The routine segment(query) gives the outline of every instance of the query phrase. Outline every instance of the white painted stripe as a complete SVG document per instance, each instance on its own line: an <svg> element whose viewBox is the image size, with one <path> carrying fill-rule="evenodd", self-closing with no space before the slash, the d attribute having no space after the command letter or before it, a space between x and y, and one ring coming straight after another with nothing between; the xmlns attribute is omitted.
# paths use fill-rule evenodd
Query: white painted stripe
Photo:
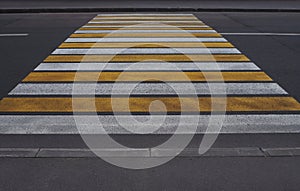
<svg viewBox="0 0 300 191"><path fill-rule="evenodd" d="M2 115L0 118L0 133L3 134L78 134L79 132L76 126L73 115L6 115ZM221 133L227 134L228 133L240 134L249 133L300 133L300 115L298 114L291 115L285 114L275 115L277 114L264 114L262 115L226 115L221 131ZM182 115L184 116L174 115L163 116L157 115L152 115L151 122L143 125L144 128L153 128L153 124L158 123L158 124L165 119L165 120L159 129L152 134L173 134L177 127L179 119L185 129L177 133L179 134L187 134L194 133L193 130L194 124L190 124L196 119L199 119L198 128L195 134L202 134L206 132L208 122L211 116L209 115ZM103 134L103 130L101 130L99 125L92 122L95 117L100 121L107 134L132 134L132 133L123 128L116 120L115 116L109 115L89 116L91 115L76 116L80 119L80 126L85 126L79 130L83 134ZM133 124L128 115L118 116L125 125L129 125L135 128L140 128L142 124ZM144 116L138 115L134 118L140 121L145 121L149 120L149 116ZM212 133L217 133L219 132L212 131Z"/></svg>
<svg viewBox="0 0 300 191"><path fill-rule="evenodd" d="M199 38L195 37L185 38L155 38L151 37L147 38L137 38L139 37L133 38L119 38L115 37L117 38L69 38L64 41L67 42L227 42L227 40L223 38Z"/></svg>
<svg viewBox="0 0 300 191"><path fill-rule="evenodd" d="M213 94L210 90L208 83L195 83L192 85L188 83L141 83L137 85L129 83L115 83L117 84L109 83L80 83L76 84L76 90L80 89L80 92L73 92L73 83L28 83L19 83L8 95L69 95L67 96L76 95L145 95L194 95L194 93L201 95L209 95ZM211 86L213 87L215 92L221 92L218 94L223 95L231 94L238 95L257 95L268 94L285 95L288 93L275 83L213 83ZM226 92L220 91L224 88L226 88Z"/></svg>
<svg viewBox="0 0 300 191"><path fill-rule="evenodd" d="M115 14L99 14L96 16L143 16L141 17L146 16L195 16L192 14L180 13L178 14L179 13L173 14L169 13L163 14L165 13L157 13L153 14L149 13L129 13L131 14L121 13L117 14L113 13Z"/></svg>
<svg viewBox="0 0 300 191"><path fill-rule="evenodd" d="M261 69L251 62L218 62L214 63L208 62L194 62L196 63L190 62L168 62L171 64L159 63L153 63L149 62L145 63L142 62L138 63L81 63L41 63L34 71L70 71L93 70L97 71L118 70L125 70L134 64L134 69L139 71L148 70L157 70L155 71L170 70L174 71L183 70L203 70L201 71L210 70L217 70L215 71L224 70L259 70Z"/></svg>
<svg viewBox="0 0 300 191"><path fill-rule="evenodd" d="M56 55L67 54L71 54L78 55L76 54L91 55L95 54L100 55L107 55L128 54L240 54L240 50L239 52L236 48L95 48L91 49L57 49L51 54L58 54Z"/></svg>
<svg viewBox="0 0 300 191"><path fill-rule="evenodd" d="M141 23L153 24L168 23L194 23L203 24L203 22L198 20L192 21L178 20L180 21L164 21L162 18L159 22L159 20L153 21L143 21L139 20L133 21L135 20L131 21L121 21L123 20L117 21L97 21L93 20L88 22L89 23L108 24L119 23L119 24L126 23L130 24Z"/></svg>
<svg viewBox="0 0 300 191"><path fill-rule="evenodd" d="M198 19L195 16L191 15L183 15L177 16L167 14L169 15L163 15L159 16L148 14L143 14L142 16L136 15L135 15L118 16L118 14L116 17L112 16L97 16L93 18L102 19L120 19L137 18L137 19L152 18L158 19L165 18L172 19L176 18L177 20L177 18L184 19Z"/></svg>
<svg viewBox="0 0 300 191"><path fill-rule="evenodd" d="M152 21L156 22L163 21L181 21L179 22L186 21L198 21L203 22L197 19L198 18L187 16L189 17L167 17L169 16L157 17L148 16L138 17L134 16L132 17L128 16L130 17L95 17L91 20L89 21L106 21L104 22L111 21L132 21L130 22L139 21Z"/></svg>
<svg viewBox="0 0 300 191"><path fill-rule="evenodd" d="M159 28L167 28L165 27L172 28L177 28L186 27L197 28L201 29L202 28L207 28L210 26L204 25L174 25L162 24L158 25L146 24L139 24L117 25L100 25L94 24L96 25L85 25L80 28L101 28L105 27L108 28L112 28L117 27L125 29L126 28Z"/></svg>
<svg viewBox="0 0 300 191"><path fill-rule="evenodd" d="M189 30L177 29L178 28L171 30L141 30L135 29L137 30L127 30L123 29L119 30L78 30L73 33L80 34L96 34L117 33L216 33L216 31L214 30Z"/></svg>
<svg viewBox="0 0 300 191"><path fill-rule="evenodd" d="M30 35L27 33L18 33L20 34L14 33L10 33L12 34L0 34L0 37L22 37Z"/></svg>
<svg viewBox="0 0 300 191"><path fill-rule="evenodd" d="M253 36L300 36L300 33L222 33L220 34L227 35L238 35Z"/></svg>

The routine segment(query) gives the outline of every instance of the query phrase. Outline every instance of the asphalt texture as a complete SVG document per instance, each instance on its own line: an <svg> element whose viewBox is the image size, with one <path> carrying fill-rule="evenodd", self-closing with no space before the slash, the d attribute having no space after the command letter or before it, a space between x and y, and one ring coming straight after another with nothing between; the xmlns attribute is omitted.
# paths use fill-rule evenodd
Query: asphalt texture
<svg viewBox="0 0 300 191"><path fill-rule="evenodd" d="M0 53L3 60L2 63L10 63L8 64L1 64L0 68L1 72L1 88L0 92L1 98L3 97L19 82L43 60L66 38L75 30L92 18L93 14L76 14L76 16L69 14L24 14L6 15L0 15L0 21L1 25L0 30L2 34L13 33L27 33L30 35L23 37L0 37L1 45L1 49Z"/></svg>
<svg viewBox="0 0 300 191"><path fill-rule="evenodd" d="M300 58L300 43L299 36L265 36L261 35L255 36L239 36L223 35L237 47L273 79L287 91L293 97L300 101L299 78L300 68L297 66ZM253 13L249 14L237 13L224 13L219 15L211 13L201 14L197 14L197 16L221 33L270 33L274 32L279 33L300 33L300 24L298 21L300 17L300 14L289 14Z"/></svg>
<svg viewBox="0 0 300 191"><path fill-rule="evenodd" d="M201 189L210 190L299 190L299 175L300 169L298 157L241 157L187 158L177 158L164 165L153 169L136 171L122 169L108 164L100 159L74 158L42 158L0 158L0 165L1 170L0 177L1 182L0 186L1 190L114 190L197 190ZM4 97L30 72L44 59L65 39L75 30L95 16L93 13L76 14L0 14L0 33L28 33L28 36L21 37L0 37L1 62L0 67L0 96ZM266 36L262 35L254 36L243 36L225 35L225 37L269 75L289 93L300 102L300 92L298 83L300 70L298 64L300 56L299 51L300 43L299 36ZM300 33L300 14L294 13L195 13L200 19L221 33L244 33L253 32ZM273 135L254 134L250 135L220 135L213 147L300 147L298 134L279 134ZM57 136L45 135L35 136L1 135L0 147L85 147L79 136L65 135ZM114 138L132 147L146 139L143 137L121 137ZM162 141L168 138L163 136L155 138L148 137L143 146L155 145L158 139ZM195 137L191 145L198 145L200 137Z"/></svg>
<svg viewBox="0 0 300 191"><path fill-rule="evenodd" d="M0 172L1 186L2 190L21 190L25 191L30 190L50 191L55 190L157 190L186 190L235 191L239 190L248 191L258 190L273 191L285 191L283 190L295 191L299 190L300 182L299 171L300 173L299 157L275 157L271 158L257 157L224 157L217 158L177 158L162 166L146 170L127 170L110 165L100 159L73 158L23 159L0 159L1 174Z"/></svg>
<svg viewBox="0 0 300 191"><path fill-rule="evenodd" d="M227 10L232 11L236 10L241 11L255 11L259 10L270 11L300 11L300 0L287 0L283 1L277 0L224 0L220 1L214 0L184 0L186 1L178 0L146 0L142 1L136 0L115 0L105 1L89 0L85 1L79 0L72 0L74 1L65 0L5 0L0 1L0 12L62 12L67 11L71 12L86 11L124 11L155 11L159 10L178 11L191 11L202 10L206 11L223 10Z"/></svg>
<svg viewBox="0 0 300 191"><path fill-rule="evenodd" d="M11 33L28 33L28 36L12 37L0 37L1 45L0 44L1 51L2 63L10 63L0 65L1 76L0 77L0 84L1 88L0 93L1 98L7 95L10 90L41 62L65 39L75 30L90 20L95 14L4 14L0 15L0 31L2 34ZM300 101L300 91L298 84L298 75L300 71L298 65L300 46L299 36L271 36L257 35L253 36L245 35L223 35L241 51L253 61L275 81L279 84L293 97ZM299 33L300 29L299 21L300 13L201 13L195 13L196 16L215 29L220 33Z"/></svg>
<svg viewBox="0 0 300 191"><path fill-rule="evenodd" d="M0 21L1 25L0 30L0 34L7 34L28 33L28 36L14 36L0 37L0 44L2 63L0 66L1 75L0 76L0 96L4 97L27 75L61 43L65 39L78 28L94 17L96 13L68 14L0 14ZM225 37L254 62L276 82L284 88L287 92L300 101L300 92L298 82L300 70L298 66L298 61L300 57L299 50L300 45L299 36L264 36L263 34L254 36L244 35L225 35ZM197 17L215 29L220 33L247 33L251 32L260 33L296 33L300 31L300 25L298 21L300 16L298 13L200 13L194 13ZM2 135L1 147L28 147L32 146L37 147L40 145L44 147L66 147L84 145L80 138L75 136L56 136L46 135L34 136ZM296 135L292 135L293 138L286 138L281 134L264 136L252 134L247 136L237 135L226 135L224 139L219 145L231 145L232 147L245 146L256 146L268 139L268 146L280 147L281 146L300 146L299 141L290 141L297 140ZM124 137L124 143L131 142L132 137Z"/></svg>

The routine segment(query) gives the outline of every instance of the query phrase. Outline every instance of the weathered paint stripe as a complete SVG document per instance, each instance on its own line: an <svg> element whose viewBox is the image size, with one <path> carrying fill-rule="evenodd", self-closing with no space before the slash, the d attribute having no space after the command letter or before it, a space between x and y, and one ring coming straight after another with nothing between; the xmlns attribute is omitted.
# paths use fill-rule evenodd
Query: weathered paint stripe
<svg viewBox="0 0 300 191"><path fill-rule="evenodd" d="M83 28L87 28L104 27L110 28L112 27L127 28L129 29L130 27L139 28L141 29L147 27L151 28L155 28L160 29L168 27L168 28L175 27L173 28L188 27L206 28L210 27L206 25L192 24L167 24L153 25L137 24L133 25L127 24L112 24L108 25L104 24L88 24L81 27Z"/></svg>
<svg viewBox="0 0 300 191"><path fill-rule="evenodd" d="M96 17L91 20L93 21L127 21L200 21L197 18L193 17Z"/></svg>
<svg viewBox="0 0 300 191"><path fill-rule="evenodd" d="M108 37L106 38L69 38L64 41L67 42L154 42L158 43L161 42L227 42L227 40L223 38L211 38L207 37L207 38L196 37L192 37L184 38L185 37L178 38L172 37L168 38L166 37L154 38L156 37L141 38L135 37L137 38L112 38Z"/></svg>
<svg viewBox="0 0 300 191"><path fill-rule="evenodd" d="M160 20L164 19L177 20L185 20L183 19L192 20L199 20L194 16L187 15L183 16L166 16L168 15L162 16L147 16L149 15L141 16L136 16L132 15L132 16L121 17L117 16L118 17L110 16L97 16L93 18L95 19L112 20L126 20L130 19L131 20L148 19Z"/></svg>
<svg viewBox="0 0 300 191"><path fill-rule="evenodd" d="M240 36L238 35L245 36L300 36L300 33L223 33L222 34L227 35Z"/></svg>
<svg viewBox="0 0 300 191"><path fill-rule="evenodd" d="M193 98L183 97L179 98L175 97L140 97L122 98L124 97L116 98L97 97L95 98L76 98L56 97L49 98L45 97L41 98L33 98L29 97L15 98L8 97L2 99L0 102L0 112L93 112L94 110L98 112L149 112L149 105L154 101L158 100L164 103L165 107L154 105L151 109L152 112L165 112L165 108L169 112L208 112L212 111L211 105L212 101L210 97L201 97L197 99ZM300 111L300 105L293 97L229 97L225 98L217 97L213 100L219 104L226 103L226 111L230 112L273 111Z"/></svg>
<svg viewBox="0 0 300 191"><path fill-rule="evenodd" d="M62 82L85 81L113 82L118 81L145 81L143 80L152 81L224 81L272 81L272 79L263 72L100 72L39 72L31 72L22 82Z"/></svg>
<svg viewBox="0 0 300 191"><path fill-rule="evenodd" d="M80 133L85 134L91 134L104 133L99 128L99 124L94 122L99 120L104 128L106 133L111 134L133 134L122 127L125 125L130 125L137 128L154 128L151 124L145 123L133 124L128 115L116 116L123 121L121 126L117 120L115 115L98 115L95 121L95 116L89 115L76 116L80 118L77 122L81 126L77 126L73 115L0 115L0 133L3 134L78 134L79 132L78 127L83 126L86 128L80 128ZM261 114L259 115L225 115L224 121L220 133L284 133L300 133L300 114ZM182 134L195 133L193 130L195 118L199 121L196 133L201 134L206 132L211 115L152 115L150 119L154 122L152 124L161 123L163 118L164 122L158 130L152 133L155 134L174 134L177 127L179 119L181 124L185 127L183 131L177 132ZM133 117L139 121L145 121L149 120L149 116L137 115Z"/></svg>
<svg viewBox="0 0 300 191"><path fill-rule="evenodd" d="M100 48L94 49L96 48L92 49L56 49L56 50L52 52L52 54L57 55L65 55L63 54L76 55L107 55L114 54L112 55L123 54L176 54L238 54L242 53L235 48L122 48Z"/></svg>
<svg viewBox="0 0 300 191"><path fill-rule="evenodd" d="M157 18L166 18L164 17L174 18L178 17L179 18L197 18L192 14L151 14L145 13L147 14L113 14L115 15L103 14L98 15L94 18L100 17L101 18L129 18L127 17L140 18L148 17Z"/></svg>
<svg viewBox="0 0 300 191"><path fill-rule="evenodd" d="M163 63L139 62L141 63L41 63L34 71L83 71L81 70L90 71L88 70L95 71L113 71L128 70L128 67L133 67L134 70L142 71L149 70L159 71L168 70L174 71L189 70L189 71L194 70L202 70L200 71L215 70L217 71L222 70L259 70L261 69L251 62L217 62L213 63L209 62L175 62L167 64Z"/></svg>
<svg viewBox="0 0 300 191"><path fill-rule="evenodd" d="M115 37L221 37L221 35L217 33L122 33L118 32L120 33L99 34L73 34L69 36L72 38L100 38L104 37L108 38Z"/></svg>
<svg viewBox="0 0 300 191"><path fill-rule="evenodd" d="M151 21L145 21L141 20L127 21L121 20L115 21L111 20L107 21L99 20L94 20L94 19L90 21L87 23L108 24L141 24L151 24L149 25L156 24L164 23L173 24L196 24L203 25L203 22L198 20L191 20L193 21L187 20L183 20L167 21L163 19L159 20Z"/></svg>
<svg viewBox="0 0 300 191"><path fill-rule="evenodd" d="M143 43L137 42L106 42L108 43L103 42L99 42L97 43L63 43L58 47L61 48L119 48L121 47L128 48L132 47L137 48L166 48L175 47L179 48L192 47L196 47L200 48L203 47L210 48L214 47L219 48L230 48L234 47L231 43L227 42L214 42L216 43L210 42L202 42L204 43L198 42L158 42L160 43L154 42Z"/></svg>
<svg viewBox="0 0 300 191"><path fill-rule="evenodd" d="M212 86L213 90L217 92L221 95L227 95L225 94L234 95L269 95L273 94L280 95L287 95L287 92L281 88L278 84L274 83L215 83L211 84L203 83L194 83L193 85L186 83L142 83L138 84L118 83L114 84L110 83L96 83L98 84L90 83L84 83L76 84L76 89L80 88L80 92L76 91L73 91L73 83L28 83L20 83L8 94L11 95L83 95L151 95L194 95L195 93L199 95L210 95L214 93L210 91L210 86ZM220 91L224 89L226 91Z"/></svg>
<svg viewBox="0 0 300 191"><path fill-rule="evenodd" d="M29 35L28 33L3 33L1 34L0 32L0 37L25 37Z"/></svg>
<svg viewBox="0 0 300 191"><path fill-rule="evenodd" d="M207 55L202 55L198 54L198 55L193 54L185 55L178 54L168 55L154 55L124 55L118 54L120 55L51 55L46 58L43 62L144 62L153 60L163 62L161 61L170 62L198 62L219 61L224 62L228 61L230 62L239 61L243 62L250 61L247 57L241 54L225 54L211 55L205 54Z"/></svg>
<svg viewBox="0 0 300 191"><path fill-rule="evenodd" d="M131 16L129 17L134 16L142 16L140 17L147 16L153 16L157 17L164 16L190 16L194 17L194 15L193 14L185 13L157 13L153 14L149 13L128 13L130 14L124 13L118 13L108 14L104 13L106 14L97 14L97 16L108 17L122 17Z"/></svg>
<svg viewBox="0 0 300 191"><path fill-rule="evenodd" d="M82 30L80 31L88 30L204 30L202 31L209 30L214 30L210 27L204 27L200 26L186 27L181 26L173 27L169 26L163 27L156 26L158 27L146 26L142 27L142 26L137 27L137 26L118 27L102 27L104 26L98 27L88 27L82 26L82 27L77 30Z"/></svg>
<svg viewBox="0 0 300 191"><path fill-rule="evenodd" d="M151 24L152 23L145 23L147 24L140 23L136 22L138 23L123 23L125 24L119 23L89 23L81 27L138 27L169 27L167 26L174 27L194 27L192 26L201 27L208 27L207 25L198 23L159 23L159 22Z"/></svg>
<svg viewBox="0 0 300 191"><path fill-rule="evenodd" d="M78 30L73 33L78 34L98 34L119 33L216 33L216 31L214 30L183 30L179 29L169 30L125 30L121 29L123 30Z"/></svg>

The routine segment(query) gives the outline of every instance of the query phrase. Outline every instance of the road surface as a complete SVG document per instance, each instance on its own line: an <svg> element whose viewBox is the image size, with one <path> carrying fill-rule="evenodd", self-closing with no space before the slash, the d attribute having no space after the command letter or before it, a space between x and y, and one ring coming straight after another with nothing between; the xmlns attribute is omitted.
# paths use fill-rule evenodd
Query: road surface
<svg viewBox="0 0 300 191"><path fill-rule="evenodd" d="M3 158L3 168L8 173L15 173L17 169L10 166L16 162L16 167L24 169L27 175L36 176L50 169L39 169L32 167L33 164L46 165L64 165L68 171L63 172L56 168L51 172L61 176L71 173L83 171L84 167L72 168L73 165L92 165L86 168L97 173L98 178L103 176L98 173L105 168L112 168L106 172L112 177L115 173L128 174L134 179L135 172L117 169L97 159L78 159L62 158L49 160L42 157L42 147L84 147L77 136L72 136L76 131L72 118L67 115L72 114L71 102L72 84L74 80L74 71L80 66L81 76L74 81L87 84L96 79L97 111L109 125L114 124L114 128L107 128L110 133L124 134L123 130L113 123L109 117L112 113L111 99L118 99L118 104L123 104L122 98L109 98L111 85L121 71L133 61L140 61L147 57L168 61L180 68L189 78L183 78L171 68L155 62L144 63L128 73L121 82L115 96L122 96L128 89L128 82L139 81L145 77L153 79L151 83L145 81L130 99L134 106L130 111L121 107L116 110L125 117L131 110L142 119L147 113L149 103L154 99L148 94L151 89L153 97L162 99L166 104L171 117L179 113L178 101L173 92L156 79L161 79L178 87L186 100L191 95L186 88L190 79L195 84L197 95L200 100L203 122L210 111L209 88L205 85L208 80L203 73L210 75L219 70L222 72L229 95L228 102L227 122L222 130L229 134L220 137L214 146L225 148L250 147L254 150L247 150L247 154L256 153L251 157L239 153L233 156L221 157L224 153L219 153L213 159L196 157L178 158L162 167L153 170L155 176L163 172L169 173L167 180L189 175L192 179L186 179L181 189L212 188L210 185L193 183L200 174L198 172L192 175L191 169L203 169L211 177L222 172L228 171L229 177L239 177L236 182L245 184L245 189L273 189L298 188L294 172L298 172L297 156L289 158L287 152L280 158L270 151L264 149L270 147L298 147L298 138L299 124L299 91L297 87L298 71L297 63L299 48L297 38L299 24L285 21L297 21L298 14L287 14L276 19L270 14L246 14L241 13L219 14L208 14L164 15L151 15L151 17L166 17L164 29L160 26L152 26L146 29L144 25L140 26L140 20L147 20L144 15L126 15L125 24L138 24L135 28L115 33L109 38L103 38L106 33L118 28L119 23L102 18L107 16L116 21L125 15L70 14L10 15L3 17L2 44L5 55L4 61L11 65L1 65L4 77L2 98L0 105L1 114L2 147L34 147L39 149L28 159L21 158L9 159ZM112 57L112 63L107 64L102 78L96 77L101 64L122 48L128 46L138 46L120 53L116 57ZM137 176L144 177L146 188L131 181L123 188L148 189L150 183L145 181L145 175L151 171L144 170ZM227 184L218 180L215 187L230 189L234 189L234 182ZM40 188L51 189L50 183L60 181L52 174L50 180ZM170 126L166 126L162 131L156 131L157 137L172 132ZM125 141L136 146L143 140L151 141L144 137L132 142L130 135ZM186 111L189 115L199 115L199 110L192 107ZM14 188L9 180L11 176L2 176L6 181L5 188ZM213 75L209 79L214 83L221 83L220 79ZM163 189L162 181L153 183L157 189ZM246 164L245 170L253 169L252 173L246 174L240 170ZM211 67L208 63L216 60L218 68ZM175 46L177 51L161 48L165 46ZM187 65L191 58L196 60L197 65ZM88 95L79 98L85 103L89 102ZM162 107L154 107L154 111L158 114L162 111ZM104 188L111 188L107 181L103 181ZM26 185L26 190L31 187L20 180L19 185ZM20 176L13 176L19 179L24 178L25 172ZM188 33L180 31L183 27L187 28ZM42 186L38 181L32 187ZM188 17L180 18L178 22L172 17ZM200 126L197 133L204 133ZM61 157L56 153L49 157ZM97 185L96 177L91 183ZM149 39L146 45L139 44ZM226 166L219 168L216 163ZM186 172L180 167L187 166ZM170 180L167 188L172 188ZM176 175L170 170L175 168ZM20 61L27 62L20 66ZM192 147L199 144L192 142ZM269 171L266 175L261 171ZM164 68L157 72L158 67ZM272 26L269 21L275 21ZM16 75L10 75L13 70ZM278 29L279 24L284 27ZM144 32L151 29L151 33Z"/></svg>

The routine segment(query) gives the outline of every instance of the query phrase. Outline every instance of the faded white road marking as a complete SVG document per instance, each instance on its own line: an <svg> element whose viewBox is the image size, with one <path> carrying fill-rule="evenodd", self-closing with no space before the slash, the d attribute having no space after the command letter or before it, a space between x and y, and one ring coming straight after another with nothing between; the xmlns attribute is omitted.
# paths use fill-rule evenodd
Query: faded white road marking
<svg viewBox="0 0 300 191"><path fill-rule="evenodd" d="M208 84L206 83L193 83L194 88L190 90L191 86L187 83L141 83L136 86L132 92L130 91L133 85L129 83L115 83L117 84L109 83L99 83L95 85L94 83L80 83L76 85L82 90L79 95L126 95L130 92L130 95L176 95L173 89L174 87L179 95L190 95L196 93L200 95L211 95L212 93ZM44 84L36 83L20 83L8 94L10 95L72 95L77 93L72 92L73 88L73 83L42 83ZM245 94L250 95L274 94L279 95L287 95L287 92L281 88L278 84L274 83L214 83L215 89L220 88L222 89L224 85L226 89L226 94L243 95ZM114 88L114 91L111 90ZM95 90L91 91L88 90Z"/></svg>
<svg viewBox="0 0 300 191"><path fill-rule="evenodd" d="M22 37L30 35L27 33L10 33L12 34L6 33L8 34L0 34L0 37Z"/></svg>
<svg viewBox="0 0 300 191"><path fill-rule="evenodd" d="M88 70L95 71L107 71L107 70L111 71L116 70L116 71L125 70L134 64L134 69L139 71L152 70L160 71L165 70L170 70L174 71L183 70L203 70L201 71L213 70L217 71L222 70L259 70L261 69L251 62L218 62L214 63L208 62L169 62L169 64L161 63L149 62L145 63L141 62L137 64L135 63L121 63L115 62L117 63L42 63L34 70L37 71L80 71L85 70L90 71Z"/></svg>
<svg viewBox="0 0 300 191"><path fill-rule="evenodd" d="M185 30L181 29L167 30L137 30L139 29L135 30L132 29L128 30L123 29L119 30L78 30L73 33L80 34L93 34L110 33L146 33L216 33L216 31L214 30Z"/></svg>
<svg viewBox="0 0 300 191"><path fill-rule="evenodd" d="M152 38L154 37L146 38L119 38L115 37L117 38L69 38L64 41L67 42L158 42L156 43L163 42L227 42L227 40L223 38L198 38L194 37L188 38Z"/></svg>
<svg viewBox="0 0 300 191"><path fill-rule="evenodd" d="M226 35L237 35L244 36L242 35L249 36L300 36L300 33L221 33L219 34Z"/></svg>
<svg viewBox="0 0 300 191"><path fill-rule="evenodd" d="M0 118L0 133L3 134L79 134L73 115L2 115ZM258 115L226 115L221 131L221 133L233 133L238 134L243 133L300 133L300 115L268 114L262 114ZM162 127L152 134L173 134L177 128L179 119L180 121L185 127L184 131L179 132L185 134L190 133L194 133L193 126L191 123L193 117L197 117L199 120L198 128L196 133L201 134L206 132L208 122L211 117L210 115L199 115L195 116L189 115L170 115L164 116L156 115L152 115L150 119L160 121L161 119L165 119L164 123L160 126ZM95 124L91 123L91 118L97 117L101 123L106 132L110 134L132 134L121 126L115 118L115 116L109 115L97 115L99 116L81 115L87 120L81 120L81 123L87 122L84 129L81 129L81 133L86 134L92 134L103 133L103 130L99 129L99 123ZM127 115L117 116L122 119L123 124L127 121L136 128L140 128L141 127L133 123L129 120ZM136 115L135 118L141 121L149 120L149 116ZM143 126L148 127L148 123Z"/></svg>
<svg viewBox="0 0 300 191"><path fill-rule="evenodd" d="M77 48L75 49L56 49L52 54L62 55L63 54L74 54L72 55L82 54L86 55L93 54L103 55L120 54L238 54L242 53L235 48L124 48L103 48L85 49L81 49Z"/></svg>

